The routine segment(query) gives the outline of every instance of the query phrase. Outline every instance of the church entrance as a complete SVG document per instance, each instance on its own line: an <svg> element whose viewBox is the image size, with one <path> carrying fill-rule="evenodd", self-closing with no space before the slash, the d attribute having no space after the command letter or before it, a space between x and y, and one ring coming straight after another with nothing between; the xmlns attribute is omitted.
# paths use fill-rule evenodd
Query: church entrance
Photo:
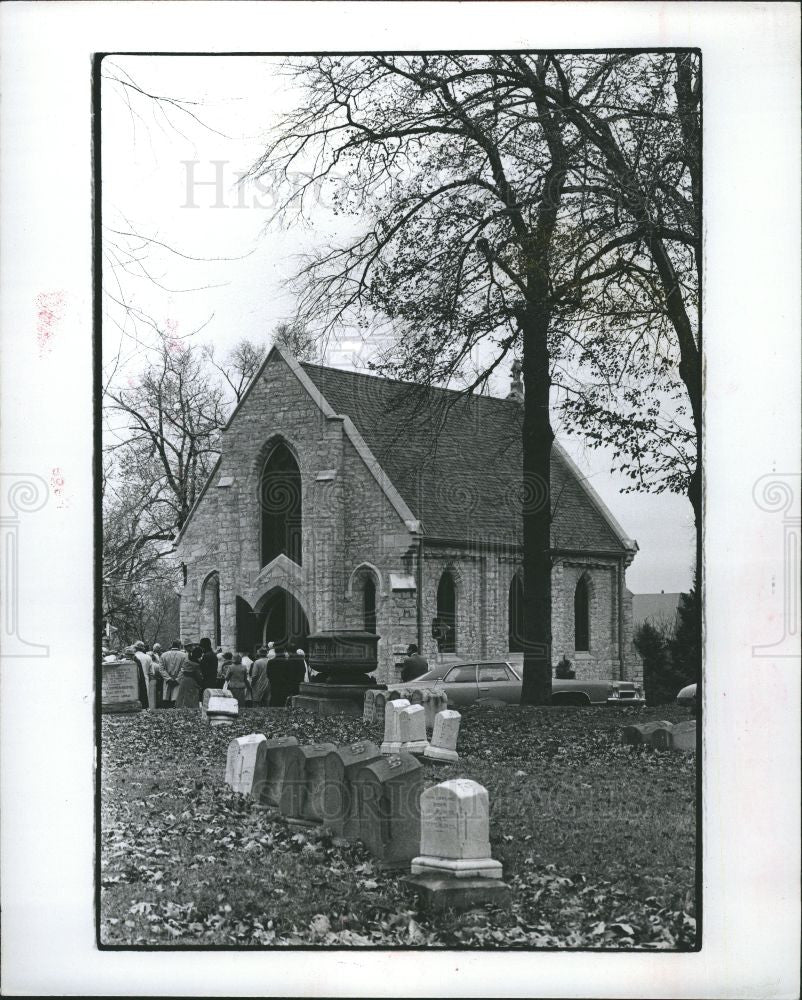
<svg viewBox="0 0 802 1000"><path fill-rule="evenodd" d="M309 624L302 607L292 594L281 588L277 588L270 592L258 613L260 634L259 641L265 645L272 640L278 648L284 647L293 653L298 647L308 651Z"/></svg>

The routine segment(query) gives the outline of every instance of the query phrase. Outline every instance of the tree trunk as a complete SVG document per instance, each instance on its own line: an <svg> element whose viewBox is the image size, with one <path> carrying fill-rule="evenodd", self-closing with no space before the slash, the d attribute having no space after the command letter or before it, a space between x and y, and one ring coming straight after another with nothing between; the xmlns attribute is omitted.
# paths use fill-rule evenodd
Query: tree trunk
<svg viewBox="0 0 802 1000"><path fill-rule="evenodd" d="M530 309L523 325L524 418L522 432L523 460L523 512L524 622L524 660L521 704L549 705L551 698L551 573L550 540L551 518L550 489L550 463L553 434L550 421L550 377L547 335L549 320L548 309Z"/></svg>

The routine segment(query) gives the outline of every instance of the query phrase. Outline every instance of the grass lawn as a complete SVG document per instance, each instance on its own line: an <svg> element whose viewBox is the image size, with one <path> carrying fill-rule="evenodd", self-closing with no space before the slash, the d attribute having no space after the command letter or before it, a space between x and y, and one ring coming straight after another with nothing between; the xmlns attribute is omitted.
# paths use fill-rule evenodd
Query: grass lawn
<svg viewBox="0 0 802 1000"><path fill-rule="evenodd" d="M619 726L635 721L688 719L688 712L675 708L466 708L459 736L459 764L424 764L425 787L456 776L470 777L488 788L491 808L491 847L512 890L512 907L429 916L419 913L398 872L379 872L363 846L333 839L326 830L297 832L230 790L223 782L227 746L232 738L257 731L267 736L294 735L302 742L348 743L365 738L381 743L380 727L341 717L322 717L281 709L246 709L232 726L210 727L189 709L102 717L101 861L101 943L112 945L235 946L526 947L689 949L695 946L695 755L619 745Z"/></svg>

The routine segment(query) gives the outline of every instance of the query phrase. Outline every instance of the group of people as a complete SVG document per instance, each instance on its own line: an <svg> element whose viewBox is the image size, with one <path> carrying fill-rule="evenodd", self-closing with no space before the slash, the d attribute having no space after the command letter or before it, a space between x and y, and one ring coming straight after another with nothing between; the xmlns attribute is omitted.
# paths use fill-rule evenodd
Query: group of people
<svg viewBox="0 0 802 1000"><path fill-rule="evenodd" d="M143 706L150 708L197 708L206 689L225 688L236 698L240 707L260 706L285 707L288 697L298 693L300 684L311 678L303 649L297 649L294 653L271 642L257 650L255 660L245 653L213 650L210 639L203 638L197 643L182 643L177 640L165 652L157 642L150 648L141 640L124 650L124 654L138 663L139 699Z"/></svg>

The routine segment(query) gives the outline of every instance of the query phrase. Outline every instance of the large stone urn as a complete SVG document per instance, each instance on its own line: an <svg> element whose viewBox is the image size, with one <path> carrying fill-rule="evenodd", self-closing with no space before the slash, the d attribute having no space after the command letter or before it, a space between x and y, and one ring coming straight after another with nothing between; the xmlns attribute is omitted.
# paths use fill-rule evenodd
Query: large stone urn
<svg viewBox="0 0 802 1000"><path fill-rule="evenodd" d="M372 675L378 667L377 646L380 637L374 633L352 630L327 630L311 634L308 638L309 649L307 661L313 676L310 682L299 685L299 693L290 700L293 707L322 714L345 714L362 717L365 690L381 687Z"/></svg>

